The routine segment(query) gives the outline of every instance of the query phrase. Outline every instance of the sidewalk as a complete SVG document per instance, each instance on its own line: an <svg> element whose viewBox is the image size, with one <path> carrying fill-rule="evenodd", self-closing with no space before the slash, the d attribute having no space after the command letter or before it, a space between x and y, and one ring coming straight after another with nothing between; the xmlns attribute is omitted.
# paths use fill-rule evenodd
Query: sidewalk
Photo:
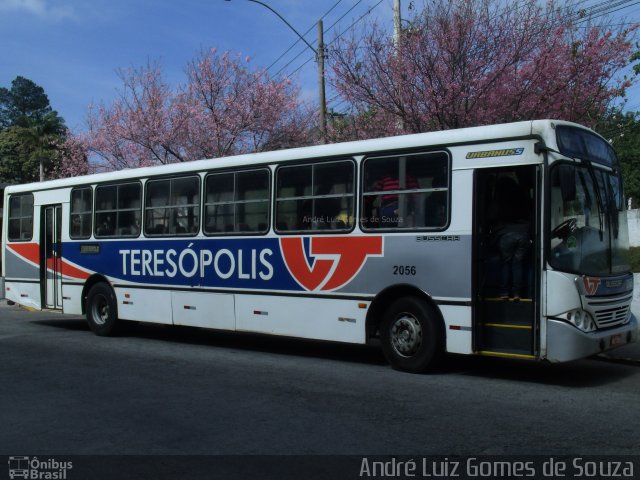
<svg viewBox="0 0 640 480"><path fill-rule="evenodd" d="M636 364L640 367L640 342L635 342L635 343L618 348L599 355L598 356L604 359L611 361L617 361L627 363L631 363Z"/></svg>
<svg viewBox="0 0 640 480"><path fill-rule="evenodd" d="M621 347L599 355L605 359L621 361L640 365L640 341L639 341L632 344ZM634 275L634 291L631 309L635 316L640 322L640 274L636 273Z"/></svg>

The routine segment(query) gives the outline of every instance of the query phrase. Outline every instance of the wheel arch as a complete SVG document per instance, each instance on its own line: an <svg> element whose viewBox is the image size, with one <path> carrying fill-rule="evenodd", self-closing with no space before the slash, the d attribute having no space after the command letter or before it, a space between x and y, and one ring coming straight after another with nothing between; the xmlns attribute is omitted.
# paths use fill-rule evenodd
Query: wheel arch
<svg viewBox="0 0 640 480"><path fill-rule="evenodd" d="M367 344L379 337L379 325L385 311L392 302L403 297L415 297L422 300L431 307L436 314L442 334L443 347L446 351L446 333L444 319L441 311L437 304L430 295L412 284L399 284L388 287L380 292L373 300L368 310L366 318L366 338Z"/></svg>
<svg viewBox="0 0 640 480"><path fill-rule="evenodd" d="M95 284L100 283L104 283L110 287L113 291L113 288L107 278L102 275L98 274L92 274L87 280L83 288L81 300L82 314L86 314L86 308L87 298L91 289Z"/></svg>

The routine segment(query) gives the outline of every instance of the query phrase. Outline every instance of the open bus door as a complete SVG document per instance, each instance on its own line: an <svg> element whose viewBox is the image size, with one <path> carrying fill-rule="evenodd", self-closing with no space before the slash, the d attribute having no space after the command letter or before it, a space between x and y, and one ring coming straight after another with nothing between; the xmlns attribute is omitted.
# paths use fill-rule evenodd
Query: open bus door
<svg viewBox="0 0 640 480"><path fill-rule="evenodd" d="M41 252L40 259L40 276L42 296L42 307L52 309L62 309L62 244L61 240L62 226L62 204L42 206L41 211L40 246Z"/></svg>
<svg viewBox="0 0 640 480"><path fill-rule="evenodd" d="M536 233L539 228L540 167L534 165L480 169L476 170L474 180L474 268L473 297L474 351L482 354L526 358L535 358L539 352L538 337L539 285L540 281L539 262L539 237ZM518 218L515 230L520 232L502 241L505 231L509 233L515 214ZM518 253L514 255L513 238L527 237L526 246L521 242ZM509 184L519 194L517 199L509 199ZM513 265L523 253L519 269ZM517 277L519 270L520 281L514 280L514 273Z"/></svg>

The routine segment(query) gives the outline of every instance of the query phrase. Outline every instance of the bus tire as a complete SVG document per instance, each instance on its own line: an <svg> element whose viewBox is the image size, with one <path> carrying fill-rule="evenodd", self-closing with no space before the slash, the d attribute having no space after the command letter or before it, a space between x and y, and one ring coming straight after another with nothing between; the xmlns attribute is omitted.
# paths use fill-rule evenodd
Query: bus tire
<svg viewBox="0 0 640 480"><path fill-rule="evenodd" d="M419 373L435 366L442 355L444 348L444 343L441 322L437 313L434 308L423 300L416 297L402 297L391 304L384 313L380 326L380 335L383 352L387 360L394 369L414 373Z"/></svg>
<svg viewBox="0 0 640 480"><path fill-rule="evenodd" d="M103 336L107 336L112 335L115 331L117 320L117 303L115 294L112 288L104 282L94 284L89 291L86 302L86 317L90 328L96 335Z"/></svg>

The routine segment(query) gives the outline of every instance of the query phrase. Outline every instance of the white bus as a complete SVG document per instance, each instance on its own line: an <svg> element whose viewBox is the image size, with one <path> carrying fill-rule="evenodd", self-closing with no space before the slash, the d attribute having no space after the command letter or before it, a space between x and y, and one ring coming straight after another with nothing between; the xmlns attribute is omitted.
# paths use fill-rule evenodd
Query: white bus
<svg viewBox="0 0 640 480"><path fill-rule="evenodd" d="M444 352L509 357L556 362L582 358L637 340L637 323L630 310L634 280L627 259L629 244L620 168L612 147L599 135L578 125L562 121L540 120L285 150L106 173L5 188L2 261L7 300L37 309L55 309L71 314L85 314L91 329L98 335L111 335L121 319L364 344L379 344L393 368L415 372L431 367Z"/></svg>

